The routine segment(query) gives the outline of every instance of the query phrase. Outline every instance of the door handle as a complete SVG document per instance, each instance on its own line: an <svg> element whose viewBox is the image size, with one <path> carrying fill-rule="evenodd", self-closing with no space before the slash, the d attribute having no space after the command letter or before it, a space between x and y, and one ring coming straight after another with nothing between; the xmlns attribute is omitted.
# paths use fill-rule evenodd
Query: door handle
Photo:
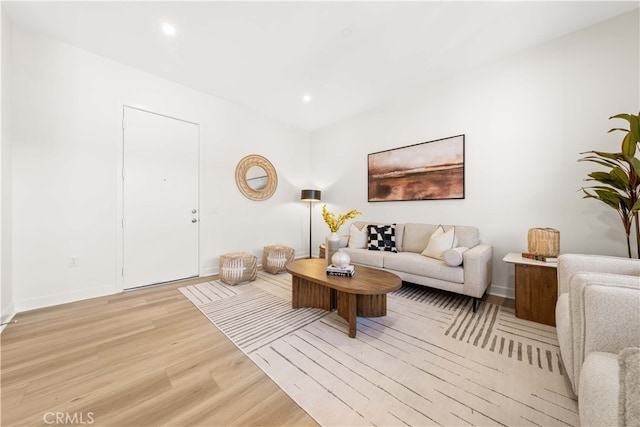
<svg viewBox="0 0 640 427"><path fill-rule="evenodd" d="M197 219L196 218L192 218L191 222L194 223L198 222L197 221Z"/></svg>

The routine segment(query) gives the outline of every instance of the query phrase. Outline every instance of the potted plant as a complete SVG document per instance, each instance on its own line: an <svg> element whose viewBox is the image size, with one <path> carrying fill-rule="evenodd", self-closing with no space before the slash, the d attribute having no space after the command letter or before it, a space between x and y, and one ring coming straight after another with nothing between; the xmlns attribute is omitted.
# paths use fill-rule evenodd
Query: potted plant
<svg viewBox="0 0 640 427"><path fill-rule="evenodd" d="M606 167L606 171L596 171L589 174L585 180L597 183L582 189L585 198L591 198L599 200L617 211L621 219L625 231L629 258L632 258L630 237L633 224L635 225L636 254L640 259L640 225L638 221L638 213L640 209L640 160L637 156L640 145L640 112L638 115L626 114L618 114L609 118L624 119L629 123L629 129L613 128L608 132L621 131L625 133L621 145L621 151L612 153L599 151L587 151L580 154L585 156L578 160L590 162Z"/></svg>

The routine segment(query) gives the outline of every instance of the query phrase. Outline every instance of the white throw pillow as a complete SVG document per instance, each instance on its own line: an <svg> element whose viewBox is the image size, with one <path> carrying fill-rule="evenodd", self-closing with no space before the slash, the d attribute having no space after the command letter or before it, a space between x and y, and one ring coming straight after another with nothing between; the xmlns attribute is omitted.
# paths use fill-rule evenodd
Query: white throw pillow
<svg viewBox="0 0 640 427"><path fill-rule="evenodd" d="M363 249L367 248L368 240L367 229L365 226L362 231L354 224L350 224L349 235L348 247L351 248Z"/></svg>
<svg viewBox="0 0 640 427"><path fill-rule="evenodd" d="M463 262L463 253L470 248L464 247L457 247L455 248L446 250L443 254L443 258L446 264L450 266L460 266Z"/></svg>
<svg viewBox="0 0 640 427"><path fill-rule="evenodd" d="M443 255L446 250L455 248L457 245L457 239L455 233L455 226L445 232L443 227L440 225L431 236L427 246L421 254L425 256L438 259L443 260Z"/></svg>

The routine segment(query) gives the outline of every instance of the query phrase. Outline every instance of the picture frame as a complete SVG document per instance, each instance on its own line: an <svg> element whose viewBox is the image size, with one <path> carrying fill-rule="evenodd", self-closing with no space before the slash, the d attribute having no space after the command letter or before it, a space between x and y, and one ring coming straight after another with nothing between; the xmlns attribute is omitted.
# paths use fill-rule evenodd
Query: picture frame
<svg viewBox="0 0 640 427"><path fill-rule="evenodd" d="M464 152L465 140L465 134L454 136L368 154L368 202L426 200L465 199L465 156Z"/></svg>

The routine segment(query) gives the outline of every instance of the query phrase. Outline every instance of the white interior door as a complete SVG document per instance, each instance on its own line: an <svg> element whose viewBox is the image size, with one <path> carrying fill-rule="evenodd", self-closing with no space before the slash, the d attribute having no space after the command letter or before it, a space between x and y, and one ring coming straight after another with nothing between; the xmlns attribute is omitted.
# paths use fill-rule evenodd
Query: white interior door
<svg viewBox="0 0 640 427"><path fill-rule="evenodd" d="M199 272L199 242L198 165L199 127L195 124L132 108L124 107L123 208L123 281L125 289L197 276Z"/></svg>

